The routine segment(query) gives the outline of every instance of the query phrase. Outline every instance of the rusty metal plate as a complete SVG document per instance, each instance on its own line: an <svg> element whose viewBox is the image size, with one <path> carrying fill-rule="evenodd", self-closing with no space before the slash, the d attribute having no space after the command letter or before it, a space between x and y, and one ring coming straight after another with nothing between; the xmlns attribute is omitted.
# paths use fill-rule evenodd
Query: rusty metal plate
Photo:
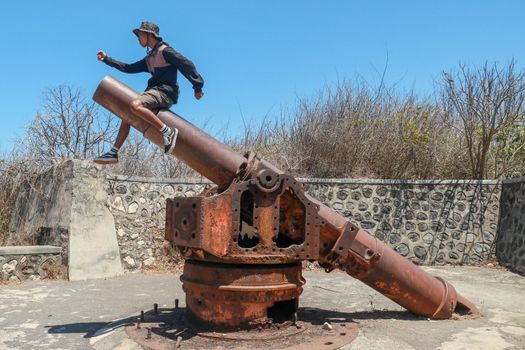
<svg viewBox="0 0 525 350"><path fill-rule="evenodd" d="M125 327L125 330L129 337L143 348L150 350L162 350L183 349L190 350L203 349L226 350L278 350L315 350L320 349L331 350L338 349L348 344L358 336L358 329L356 324L348 320L335 320L328 317L326 321L330 321L330 329L323 326L323 317L328 315L331 311L315 310L321 318L309 318L312 314L300 309L300 314L306 318L295 323L275 324L267 324L257 329L223 332L211 329L197 327L185 318L186 309L182 308L171 309L163 308L156 311L151 310L145 313L143 322L138 321Z"/></svg>
<svg viewBox="0 0 525 350"><path fill-rule="evenodd" d="M320 223L317 213L320 206L313 202L306 196L302 187L293 177L286 175L281 176L275 175L272 180L273 189L266 191L262 190L258 179L252 179L240 182L234 182L227 190L215 195L168 199L166 213L166 239L176 246L193 250L201 250L215 257L207 260L219 259L225 262L253 264L268 264L317 259L319 254L319 239Z"/></svg>

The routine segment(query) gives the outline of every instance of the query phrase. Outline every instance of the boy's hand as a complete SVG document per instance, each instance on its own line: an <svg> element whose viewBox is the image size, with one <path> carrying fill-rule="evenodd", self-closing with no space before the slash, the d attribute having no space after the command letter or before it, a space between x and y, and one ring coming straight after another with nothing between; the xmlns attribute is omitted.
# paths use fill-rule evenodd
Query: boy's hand
<svg viewBox="0 0 525 350"><path fill-rule="evenodd" d="M204 93L202 92L204 91L198 91L200 92L195 92L195 94L194 94L196 99L199 100L201 99Z"/></svg>
<svg viewBox="0 0 525 350"><path fill-rule="evenodd" d="M98 51L97 54L97 58L99 61L103 61L105 59L106 55L106 53L105 52L101 50L102 51Z"/></svg>

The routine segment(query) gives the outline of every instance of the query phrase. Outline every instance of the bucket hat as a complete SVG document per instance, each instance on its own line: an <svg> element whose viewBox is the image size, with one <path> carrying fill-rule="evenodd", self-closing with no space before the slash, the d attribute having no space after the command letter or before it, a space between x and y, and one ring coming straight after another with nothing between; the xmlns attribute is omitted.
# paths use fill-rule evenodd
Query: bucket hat
<svg viewBox="0 0 525 350"><path fill-rule="evenodd" d="M160 29L159 26L151 22L145 21L143 22L142 22L139 28L133 29L133 33L138 36L138 32L143 32L153 34L158 40L160 37L159 33Z"/></svg>

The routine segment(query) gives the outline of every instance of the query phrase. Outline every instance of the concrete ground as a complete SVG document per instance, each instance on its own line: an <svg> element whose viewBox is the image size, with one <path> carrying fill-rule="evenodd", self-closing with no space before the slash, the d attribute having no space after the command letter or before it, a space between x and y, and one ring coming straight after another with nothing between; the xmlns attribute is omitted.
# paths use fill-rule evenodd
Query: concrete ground
<svg viewBox="0 0 525 350"><path fill-rule="evenodd" d="M299 306L336 312L339 317L349 318L358 324L360 332L358 338L342 349L525 349L525 277L504 270L473 267L435 267L424 269L429 273L443 277L453 284L457 290L480 307L484 316L476 319L432 321L412 315L373 290L343 273L308 271L304 273L307 282ZM178 276L170 274L128 274L117 278L79 282L57 281L36 281L13 286L0 286L0 349L139 349L126 335L122 326L137 317L141 310L150 310L155 302L160 306L173 307L175 297L180 299L184 307L184 296Z"/></svg>

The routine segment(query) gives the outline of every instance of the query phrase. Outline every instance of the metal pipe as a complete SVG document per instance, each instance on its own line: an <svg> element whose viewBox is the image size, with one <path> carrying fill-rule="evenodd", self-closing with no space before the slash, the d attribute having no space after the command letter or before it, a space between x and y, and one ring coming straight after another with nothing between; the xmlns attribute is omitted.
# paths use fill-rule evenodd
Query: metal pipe
<svg viewBox="0 0 525 350"><path fill-rule="evenodd" d="M184 162L196 171L223 189L227 188L236 176L242 165L246 161L244 157L176 114L168 110L159 111L158 116L167 126L176 127L179 131L175 148L171 154ZM137 92L114 78L107 75L98 86L93 96L94 100L143 134L148 139L159 147L164 148L162 134L148 123L132 113L129 106L131 102L139 96Z"/></svg>
<svg viewBox="0 0 525 350"><path fill-rule="evenodd" d="M450 318L453 312L466 313L478 313L476 306L459 294L451 284L439 277L432 276L407 259L401 256L382 242L360 229L355 238L355 242L375 252L377 259L369 265L365 271L360 270L350 263L345 267L348 273L410 311L432 319L443 319ZM353 259L346 259L350 262ZM350 249L349 254L353 254ZM356 257L354 253L354 262Z"/></svg>

